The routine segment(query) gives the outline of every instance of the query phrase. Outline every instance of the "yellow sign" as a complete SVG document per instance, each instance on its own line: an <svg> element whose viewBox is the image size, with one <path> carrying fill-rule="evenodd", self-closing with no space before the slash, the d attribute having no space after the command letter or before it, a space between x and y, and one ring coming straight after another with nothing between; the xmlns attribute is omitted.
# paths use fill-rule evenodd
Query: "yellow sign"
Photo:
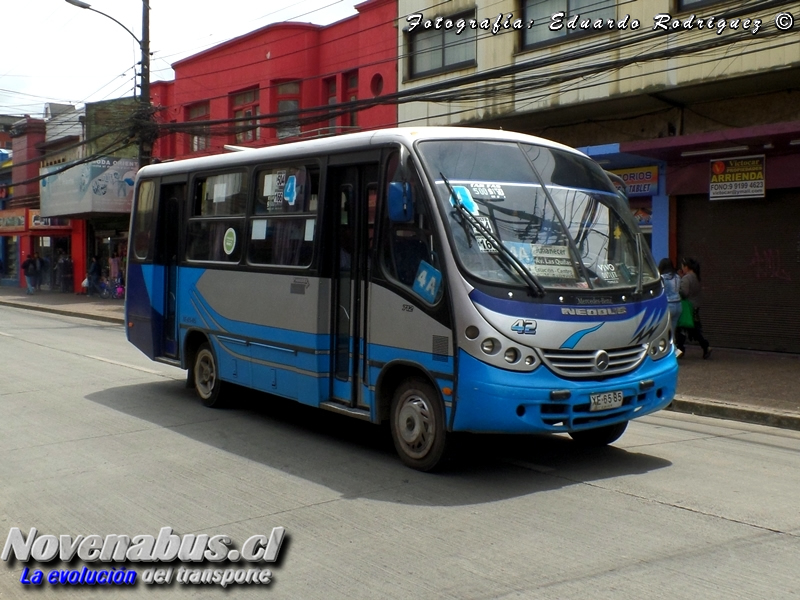
<svg viewBox="0 0 800 600"><path fill-rule="evenodd" d="M765 155L759 155L725 159L711 159L710 164L710 177L709 196L710 200L750 198L765 198Z"/></svg>

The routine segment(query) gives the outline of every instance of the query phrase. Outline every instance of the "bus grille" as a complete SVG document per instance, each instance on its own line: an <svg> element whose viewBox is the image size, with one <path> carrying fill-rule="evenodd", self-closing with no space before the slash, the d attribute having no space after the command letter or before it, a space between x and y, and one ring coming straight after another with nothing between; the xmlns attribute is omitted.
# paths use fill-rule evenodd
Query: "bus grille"
<svg viewBox="0 0 800 600"><path fill-rule="evenodd" d="M638 345L627 347L604 350L608 356L608 367L602 370L597 368L597 360L598 350L587 350L541 349L543 361L551 370L563 377L574 378L600 377L625 373L637 367L645 358L647 351L647 345Z"/></svg>

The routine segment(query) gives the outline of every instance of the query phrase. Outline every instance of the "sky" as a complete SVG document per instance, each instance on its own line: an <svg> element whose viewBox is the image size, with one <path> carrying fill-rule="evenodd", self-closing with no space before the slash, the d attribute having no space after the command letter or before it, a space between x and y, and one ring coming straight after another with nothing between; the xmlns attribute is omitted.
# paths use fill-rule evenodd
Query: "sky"
<svg viewBox="0 0 800 600"><path fill-rule="evenodd" d="M139 43L117 23L95 12L70 5L64 0L0 0L0 21L4 24L0 54L0 114L42 117L45 103L52 102L76 105L133 95L136 81L134 67L141 59ZM223 42L272 23L287 21L305 22L326 25L355 14L354 6L364 0L226 0L203 2L187 2L183 0L150 0L150 22L151 81L173 80L172 63ZM127 27L139 40L142 36L142 2L138 0L90 0L91 8L109 15Z"/></svg>

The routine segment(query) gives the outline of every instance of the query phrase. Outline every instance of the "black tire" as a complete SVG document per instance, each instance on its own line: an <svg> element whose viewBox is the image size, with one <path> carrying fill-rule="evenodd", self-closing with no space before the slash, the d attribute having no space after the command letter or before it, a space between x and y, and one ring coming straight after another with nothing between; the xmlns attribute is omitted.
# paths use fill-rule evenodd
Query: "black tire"
<svg viewBox="0 0 800 600"><path fill-rule="evenodd" d="M191 371L193 375L195 389L203 404L207 407L218 408L224 404L224 383L219 377L218 362L212 346L207 342L203 342L198 348L194 358L194 362Z"/></svg>
<svg viewBox="0 0 800 600"><path fill-rule="evenodd" d="M100 297L103 299L107 299L111 298L111 294L110 290L106 287L101 290Z"/></svg>
<svg viewBox="0 0 800 600"><path fill-rule="evenodd" d="M398 387L392 399L390 422L390 426L395 448L402 462L412 468L422 471L430 471L437 467L445 454L446 440L444 409L440 396L428 382L420 378L411 378Z"/></svg>
<svg viewBox="0 0 800 600"><path fill-rule="evenodd" d="M629 421L623 421L623 422L598 428L571 432L569 434L576 443L586 447L598 447L608 445L619 439L625 431Z"/></svg>

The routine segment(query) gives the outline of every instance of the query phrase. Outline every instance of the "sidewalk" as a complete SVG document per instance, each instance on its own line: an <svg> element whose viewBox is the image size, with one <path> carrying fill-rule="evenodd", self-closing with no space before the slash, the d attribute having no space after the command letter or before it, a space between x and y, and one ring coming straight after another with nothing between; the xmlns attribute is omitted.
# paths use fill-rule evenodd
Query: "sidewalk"
<svg viewBox="0 0 800 600"><path fill-rule="evenodd" d="M800 355L757 352L716 348L712 346L713 354L710 360L702 360L700 347L690 345L680 362L678 393L669 408L674 411L760 424L789 429L800 430ZM0 305L4 305L124 324L124 301L43 291L29 297L22 288L0 287Z"/></svg>

